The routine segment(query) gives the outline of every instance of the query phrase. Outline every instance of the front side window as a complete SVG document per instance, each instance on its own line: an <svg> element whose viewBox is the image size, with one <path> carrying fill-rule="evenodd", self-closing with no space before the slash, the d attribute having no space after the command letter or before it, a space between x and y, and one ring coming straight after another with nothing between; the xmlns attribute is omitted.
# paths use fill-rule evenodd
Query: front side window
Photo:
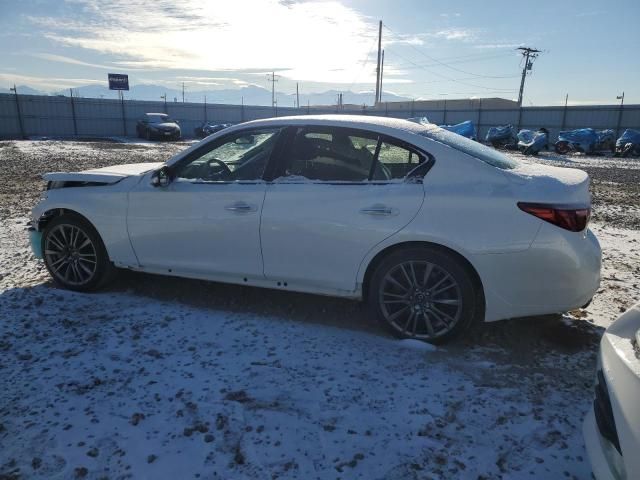
<svg viewBox="0 0 640 480"><path fill-rule="evenodd" d="M374 135L354 134L345 129L335 128L302 128L297 130L285 165L284 178L302 178L310 180L329 181L359 182L368 180L374 159L378 138Z"/></svg>
<svg viewBox="0 0 640 480"><path fill-rule="evenodd" d="M176 178L194 181L215 182L251 181L262 179L266 165L276 143L280 129L263 129L261 130L237 132L223 138L221 143L216 141L210 149L183 164L178 166L175 173Z"/></svg>

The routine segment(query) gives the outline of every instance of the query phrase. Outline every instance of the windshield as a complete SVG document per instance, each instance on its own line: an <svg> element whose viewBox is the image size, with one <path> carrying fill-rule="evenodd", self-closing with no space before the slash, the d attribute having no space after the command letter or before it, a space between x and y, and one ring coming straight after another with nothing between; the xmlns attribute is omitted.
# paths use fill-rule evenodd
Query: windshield
<svg viewBox="0 0 640 480"><path fill-rule="evenodd" d="M476 158L488 164L501 169L513 169L517 167L520 162L496 150L457 134L434 126L429 126L429 128L422 132L421 135L435 140Z"/></svg>
<svg viewBox="0 0 640 480"><path fill-rule="evenodd" d="M146 117L150 124L151 123L159 123L172 122L172 121L168 115L162 114L150 114L146 115Z"/></svg>

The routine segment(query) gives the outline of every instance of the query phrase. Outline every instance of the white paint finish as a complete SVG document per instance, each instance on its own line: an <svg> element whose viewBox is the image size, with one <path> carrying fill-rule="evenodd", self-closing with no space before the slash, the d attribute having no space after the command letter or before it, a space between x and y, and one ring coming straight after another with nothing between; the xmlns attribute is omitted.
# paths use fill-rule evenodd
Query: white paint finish
<svg viewBox="0 0 640 480"><path fill-rule="evenodd" d="M91 174L125 178L112 186L56 189L33 211L36 218L47 208L68 208L80 212L93 222L104 240L111 258L116 264L152 272L207 279L251 284L279 288L347 297L359 297L366 268L377 253L398 243L424 241L446 246L467 259L478 273L486 293L486 320L559 312L584 305L596 290L599 278L600 249L593 237L568 232L539 220L517 208L517 201L573 203L589 203L587 178L583 172L525 164L514 170L501 170L441 142L448 137L439 135L437 129L399 120L368 117L321 116L261 120L233 127L205 139L168 161L170 166L194 150L226 134L247 128L304 125L341 126L368 130L398 138L432 154L436 160L423 185L394 182L384 185L324 184L312 181L247 184L196 184L175 182L165 189L150 186L151 173L138 174L160 164L134 165L70 174L69 179L87 179ZM389 211L389 216L361 212L366 209ZM137 261L129 242L129 236L141 263ZM125 221L128 200L129 222Z"/></svg>
<svg viewBox="0 0 640 480"><path fill-rule="evenodd" d="M127 232L126 224L127 202L127 192L139 181L140 177L133 176L125 179L113 185L94 187L75 187L50 190L46 192L46 198L35 207L32 212L32 218L37 220L47 211L58 209L67 209L78 213L86 218L95 227L105 246L109 256L116 265L121 266L137 265L137 260L131 246Z"/></svg>
<svg viewBox="0 0 640 480"><path fill-rule="evenodd" d="M606 381L622 453L622 459L627 479L640 478L640 458L637 454L640 450L640 369L640 359L634 350L633 342L640 327L640 304L636 304L616 320L606 331L601 341L599 363ZM607 463L605 452L608 448L607 442L594 427L595 420L591 411L585 420L585 441L590 460L598 480L611 478L605 474L612 469Z"/></svg>
<svg viewBox="0 0 640 480"><path fill-rule="evenodd" d="M174 270L184 275L201 273L262 277L262 259L260 251L259 224L266 185L262 182L252 183L200 183L185 181L174 181L167 187L153 187L150 183L150 173L129 193L129 208L127 224L131 242L141 265L146 268L163 271Z"/></svg>
<svg viewBox="0 0 640 480"><path fill-rule="evenodd" d="M262 218L261 231L265 278L306 283L319 287L353 292L356 288L356 281L359 264L369 250L407 225L418 212L422 204L424 193L422 184L412 183L393 183L385 185L361 184L357 185L312 183L274 183L268 186ZM363 212L372 209L389 209L389 215Z"/></svg>

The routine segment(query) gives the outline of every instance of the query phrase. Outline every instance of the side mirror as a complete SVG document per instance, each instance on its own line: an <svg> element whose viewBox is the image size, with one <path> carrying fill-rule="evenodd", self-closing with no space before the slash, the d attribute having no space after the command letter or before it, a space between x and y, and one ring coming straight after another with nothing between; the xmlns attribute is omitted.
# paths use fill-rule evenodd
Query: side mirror
<svg viewBox="0 0 640 480"><path fill-rule="evenodd" d="M151 185L155 187L164 187L168 186L171 182L171 177L169 168L166 165L153 174L151 178Z"/></svg>

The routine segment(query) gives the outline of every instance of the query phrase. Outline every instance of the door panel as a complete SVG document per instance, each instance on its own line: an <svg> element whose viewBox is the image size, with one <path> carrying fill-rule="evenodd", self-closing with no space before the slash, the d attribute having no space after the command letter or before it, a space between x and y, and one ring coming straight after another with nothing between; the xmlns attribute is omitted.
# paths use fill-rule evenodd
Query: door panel
<svg viewBox="0 0 640 480"><path fill-rule="evenodd" d="M292 282L345 291L353 291L356 287L356 279L359 266L368 251L377 244L400 230L412 220L422 206L424 192L422 183L352 184L303 183L276 183L268 185L262 214L261 233L265 275L267 279Z"/></svg>
<svg viewBox="0 0 640 480"><path fill-rule="evenodd" d="M272 153L279 140L279 128L237 130L217 139L203 142L202 146L169 168L169 177L176 179L166 187L151 186L151 174L147 175L130 193L127 223L131 242L141 266L152 269L170 270L175 273L218 276L223 275L263 278L263 271L259 227L266 186L263 180Z"/></svg>
<svg viewBox="0 0 640 480"><path fill-rule="evenodd" d="M137 190L130 193L128 218L127 222L131 241L141 266L155 269L170 269L175 272L192 273L242 275L262 277L263 273L260 249L259 224L266 186L262 182L250 184L216 183L195 183L177 180L165 188L155 188L143 180Z"/></svg>

